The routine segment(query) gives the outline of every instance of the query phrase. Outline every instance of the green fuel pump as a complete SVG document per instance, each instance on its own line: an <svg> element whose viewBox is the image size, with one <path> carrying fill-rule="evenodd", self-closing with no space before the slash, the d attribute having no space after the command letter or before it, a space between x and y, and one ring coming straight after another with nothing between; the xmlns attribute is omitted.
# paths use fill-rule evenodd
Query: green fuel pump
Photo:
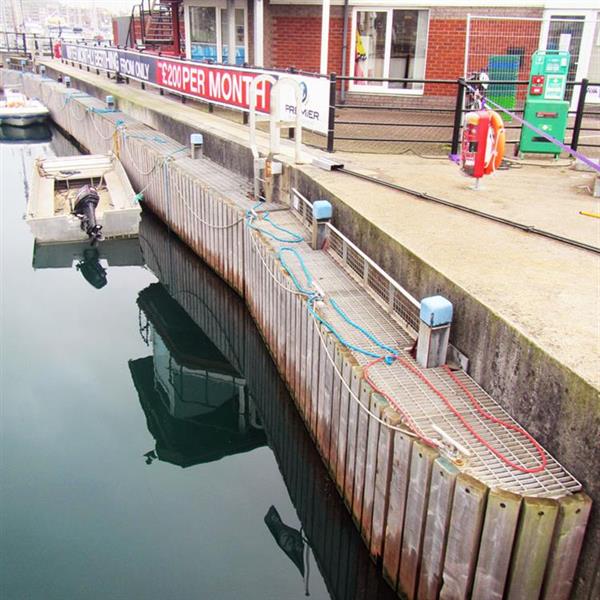
<svg viewBox="0 0 600 600"><path fill-rule="evenodd" d="M532 57L532 64L524 113L525 120L563 143L565 136L568 116L569 104L564 98L570 59L570 55L568 51L546 50L537 50ZM561 150L559 146L526 127L522 126L519 148L520 153L552 154L557 157Z"/></svg>

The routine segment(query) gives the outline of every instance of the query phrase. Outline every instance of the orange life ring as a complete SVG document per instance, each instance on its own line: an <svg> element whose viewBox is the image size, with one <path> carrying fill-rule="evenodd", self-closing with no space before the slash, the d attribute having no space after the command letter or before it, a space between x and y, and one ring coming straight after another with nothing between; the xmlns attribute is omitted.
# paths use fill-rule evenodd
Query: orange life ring
<svg viewBox="0 0 600 600"><path fill-rule="evenodd" d="M502 118L496 111L489 111L490 115L490 126L493 128L494 146L493 154L489 162L485 167L484 172L486 174L490 174L497 170L503 160L505 151L506 137L504 125Z"/></svg>

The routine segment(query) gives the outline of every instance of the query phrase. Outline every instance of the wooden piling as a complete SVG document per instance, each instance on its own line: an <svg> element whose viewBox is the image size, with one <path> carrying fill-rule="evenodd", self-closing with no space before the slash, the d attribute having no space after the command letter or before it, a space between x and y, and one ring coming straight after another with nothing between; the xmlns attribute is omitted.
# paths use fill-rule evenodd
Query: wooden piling
<svg viewBox="0 0 600 600"><path fill-rule="evenodd" d="M393 438L393 456L392 471L385 537L385 542L383 558L383 575L393 588L397 590L404 527L406 500L413 447L413 439L408 435L395 431Z"/></svg>
<svg viewBox="0 0 600 600"><path fill-rule="evenodd" d="M443 573L443 583L440 593L440 600L456 600L467 599L470 593L475 569L488 488L476 479L462 473L456 479L452 510L448 533Z"/></svg>
<svg viewBox="0 0 600 600"><path fill-rule="evenodd" d="M406 514L404 522L404 531L402 540L399 577L399 588L411 598L415 597L418 578L418 572L421 560L422 545L429 497L431 473L433 463L437 457L437 452L423 443L415 440L411 460L406 505Z"/></svg>
<svg viewBox="0 0 600 600"><path fill-rule="evenodd" d="M445 551L456 478L459 472L453 463L443 457L439 457L433 462L423 544L422 555L428 559L421 562L417 595L418 600L436 600L441 588Z"/></svg>
<svg viewBox="0 0 600 600"><path fill-rule="evenodd" d="M558 514L553 537L550 555L547 565L542 596L543 600L567 600L570 595L578 559L585 534L586 526L589 518L592 502L586 494L582 492L563 498L559 501Z"/></svg>
<svg viewBox="0 0 600 600"><path fill-rule="evenodd" d="M511 563L507 589L505 596L506 600L529 600L540 596L555 526L558 515L558 501L544 498L531 498L527 497L523 499L521 513Z"/></svg>

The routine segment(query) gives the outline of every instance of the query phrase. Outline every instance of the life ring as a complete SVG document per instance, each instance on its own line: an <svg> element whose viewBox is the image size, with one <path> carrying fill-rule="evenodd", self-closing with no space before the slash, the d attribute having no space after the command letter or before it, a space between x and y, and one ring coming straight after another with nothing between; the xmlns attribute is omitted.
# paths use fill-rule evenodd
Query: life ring
<svg viewBox="0 0 600 600"><path fill-rule="evenodd" d="M506 141L506 135L503 121L500 115L494 111L488 111L490 115L490 125L493 131L494 147L489 162L485 165L484 174L490 174L497 170L500 166L504 157Z"/></svg>

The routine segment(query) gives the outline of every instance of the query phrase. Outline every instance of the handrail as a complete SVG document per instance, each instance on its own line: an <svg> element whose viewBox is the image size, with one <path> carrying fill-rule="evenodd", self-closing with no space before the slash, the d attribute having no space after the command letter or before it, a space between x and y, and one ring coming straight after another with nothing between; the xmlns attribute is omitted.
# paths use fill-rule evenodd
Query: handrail
<svg viewBox="0 0 600 600"><path fill-rule="evenodd" d="M327 223L327 227L344 241L344 243L350 247L375 270L391 285L411 304L418 310L420 310L420 302L407 291L357 246L340 231L330 223Z"/></svg>
<svg viewBox="0 0 600 600"><path fill-rule="evenodd" d="M342 264L344 268L361 277L362 282L366 289L371 291L372 295L384 303L389 313L393 313L401 319L415 335L418 331L418 323L421 303L404 288L363 251L332 224L327 222L326 226L329 230L329 242L328 249ZM311 202L295 188L291 188L292 202L292 208L299 216L303 224L310 229L313 225L312 208ZM361 261L361 265L356 264L356 257ZM349 257L353 252L354 258Z"/></svg>

